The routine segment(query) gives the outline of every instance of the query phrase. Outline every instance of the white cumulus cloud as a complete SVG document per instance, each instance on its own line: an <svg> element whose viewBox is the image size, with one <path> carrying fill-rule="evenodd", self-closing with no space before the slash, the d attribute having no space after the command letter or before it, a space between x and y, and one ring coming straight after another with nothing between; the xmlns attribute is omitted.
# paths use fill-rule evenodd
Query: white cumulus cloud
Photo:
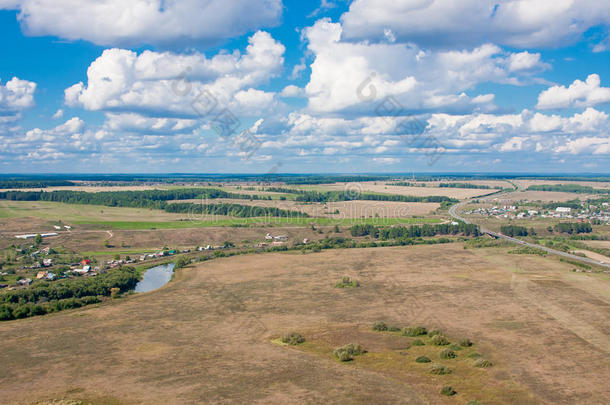
<svg viewBox="0 0 610 405"><path fill-rule="evenodd" d="M610 102L610 88L601 86L601 77L597 74L592 74L587 77L586 81L576 80L568 87L559 85L551 87L539 94L537 108L542 109L555 109L579 107L589 107Z"/></svg>
<svg viewBox="0 0 610 405"><path fill-rule="evenodd" d="M84 40L107 46L130 46L146 44L159 45L169 45L194 41L209 42L216 42L220 39L231 38L265 26L272 26L278 23L282 13L282 0L130 0L34 0L6 1L0 2L0 8L20 10L18 18L26 35L42 36L51 35L70 40Z"/></svg>
<svg viewBox="0 0 610 405"><path fill-rule="evenodd" d="M402 42L437 47L476 46L489 42L520 48L553 47L575 42L589 29L601 25L610 25L610 3L606 1L592 0L459 0L353 0L349 9L341 18L345 28L344 37L349 40L364 40L381 41L385 39L387 30L391 30L396 39Z"/></svg>

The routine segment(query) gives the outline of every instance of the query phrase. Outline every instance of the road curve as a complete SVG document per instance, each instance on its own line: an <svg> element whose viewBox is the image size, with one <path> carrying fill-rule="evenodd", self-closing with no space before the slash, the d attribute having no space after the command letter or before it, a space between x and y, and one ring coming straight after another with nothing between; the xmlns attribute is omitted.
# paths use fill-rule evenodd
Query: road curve
<svg viewBox="0 0 610 405"><path fill-rule="evenodd" d="M585 263L610 268L610 264L583 257L560 251L543 246L527 242L492 231L480 227L480 232L517 244L539 249L549 253ZM472 223L466 219L462 217L457 213L457 208L469 201L463 201L452 206L449 210L449 214L455 219L462 221L467 224Z"/></svg>

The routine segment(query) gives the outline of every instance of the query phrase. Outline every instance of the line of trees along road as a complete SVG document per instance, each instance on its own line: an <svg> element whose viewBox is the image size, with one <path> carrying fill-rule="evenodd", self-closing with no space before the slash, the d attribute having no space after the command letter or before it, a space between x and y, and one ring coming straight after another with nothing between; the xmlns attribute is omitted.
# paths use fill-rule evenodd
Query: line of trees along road
<svg viewBox="0 0 610 405"><path fill-rule="evenodd" d="M360 225L362 224L355 225L350 228L350 232L352 236L372 236L375 238L380 238L385 240L390 239L410 238L419 237L429 237L439 235L454 235L461 234L467 236L481 236L479 226L472 224L466 224L461 222L456 225L446 224L439 224L431 225L427 224L420 226L415 225L405 226L380 227L368 224Z"/></svg>

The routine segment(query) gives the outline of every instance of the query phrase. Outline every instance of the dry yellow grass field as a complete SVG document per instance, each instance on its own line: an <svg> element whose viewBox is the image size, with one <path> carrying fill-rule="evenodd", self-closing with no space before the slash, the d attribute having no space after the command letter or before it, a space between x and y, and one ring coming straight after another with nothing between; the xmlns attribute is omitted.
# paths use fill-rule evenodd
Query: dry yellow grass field
<svg viewBox="0 0 610 405"><path fill-rule="evenodd" d="M530 201L553 202L561 202L578 199L583 200L590 198L595 198L600 196L577 193L542 191L516 191L514 192L507 193L499 197L489 201L512 202L523 201L527 200Z"/></svg>
<svg viewBox="0 0 610 405"><path fill-rule="evenodd" d="M352 193L359 192L368 192L388 194L396 194L412 196L444 196L461 199L468 198L493 192L495 190L477 189L443 188L433 187L424 187L394 186L386 185L386 182L377 182L343 183L324 184L312 186L299 186L298 188L308 189L342 191L347 190Z"/></svg>
<svg viewBox="0 0 610 405"><path fill-rule="evenodd" d="M160 290L95 306L34 318L0 323L1 358L0 381L2 403L23 404L60 399L81 399L94 404L239 403L351 403L464 404L476 398L484 404L603 404L608 402L607 377L610 371L610 281L606 276L571 272L571 267L554 259L527 255L510 255L500 248L465 250L460 243L451 245L339 250L304 255L293 253L244 256L216 260L178 271L175 281ZM495 364L489 369L476 369L459 351L457 360L434 360L456 370L449 376L435 376L423 371L414 359L422 349L435 354L433 347L409 347L412 338L371 332L370 325L379 319L398 326L419 325L441 329L453 340L468 336L474 343L473 348ZM369 352L349 363L339 363L328 354L330 349L351 342L363 344ZM289 331L301 332L308 342L295 348L276 345L271 341ZM361 281L360 288L337 289L332 286L345 274ZM438 393L447 382L459 393L450 399Z"/></svg>
<svg viewBox="0 0 610 405"><path fill-rule="evenodd" d="M610 182L579 181L551 180L511 180L518 185L520 189L525 189L532 185L551 185L555 184L574 185L589 186L598 189L610 189Z"/></svg>

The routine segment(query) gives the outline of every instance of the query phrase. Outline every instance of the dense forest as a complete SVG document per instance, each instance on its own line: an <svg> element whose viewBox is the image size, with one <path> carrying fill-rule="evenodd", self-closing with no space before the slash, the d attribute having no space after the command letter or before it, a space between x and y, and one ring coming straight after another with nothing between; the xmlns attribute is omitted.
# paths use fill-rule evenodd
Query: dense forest
<svg viewBox="0 0 610 405"><path fill-rule="evenodd" d="M454 235L461 234L467 236L478 236L481 234L478 226L473 224L466 224L461 221L458 225L444 224L429 225L427 224L420 226L413 225L407 226L380 227L368 224L360 225L362 224L355 225L350 228L350 232L352 236L368 236L368 235L386 240L391 239L411 238L418 237L429 237L439 235Z"/></svg>
<svg viewBox="0 0 610 405"><path fill-rule="evenodd" d="M72 186L76 184L72 182L64 180L20 180L0 179L0 189L9 189L42 188L58 186Z"/></svg>
<svg viewBox="0 0 610 405"><path fill-rule="evenodd" d="M167 212L176 213L183 213L217 215L224 215L243 218L248 217L275 217L306 218L310 216L303 212L287 210L271 207L251 206L245 205L224 203L218 204L204 204L182 203L175 203L169 204L163 209Z"/></svg>
<svg viewBox="0 0 610 405"><path fill-rule="evenodd" d="M527 190L536 191L550 191L561 192L580 193L603 194L610 194L610 189L596 189L589 186L585 186L577 184L556 184L554 185L532 185L527 188Z"/></svg>
<svg viewBox="0 0 610 405"><path fill-rule="evenodd" d="M44 282L38 283L27 289L8 291L0 295L0 320L9 320L44 314L83 306L102 301L106 297L110 296L114 287L120 292L132 290L138 282L139 274L133 267L122 267L94 277L87 277L62 280L54 282Z"/></svg>

